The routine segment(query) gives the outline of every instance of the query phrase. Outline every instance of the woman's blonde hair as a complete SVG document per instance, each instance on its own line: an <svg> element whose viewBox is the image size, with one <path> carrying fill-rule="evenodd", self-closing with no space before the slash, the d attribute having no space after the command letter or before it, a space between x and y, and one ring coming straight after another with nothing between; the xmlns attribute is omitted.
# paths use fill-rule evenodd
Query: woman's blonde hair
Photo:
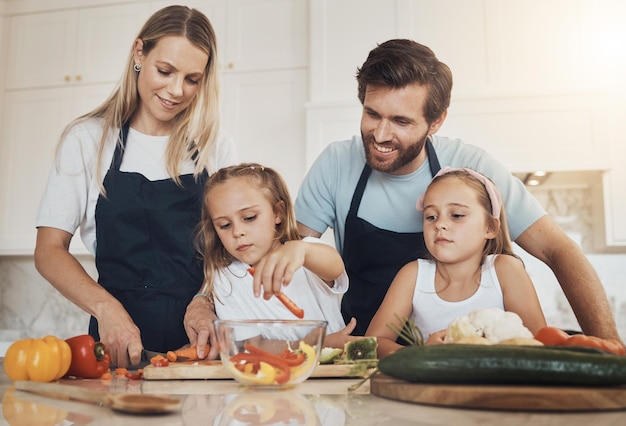
<svg viewBox="0 0 626 426"><path fill-rule="evenodd" d="M262 193L273 207L274 213L281 216L281 222L276 225L276 232L275 239L282 244L288 241L298 240L302 238L298 230L292 201L286 183L279 173L273 169L256 163L243 163L241 164L222 168L208 178L204 190L201 219L196 237L196 247L204 262L204 285L208 293L212 294L215 277L219 270L230 265L235 259L225 248L218 235L208 211L208 205L211 195L211 190L217 186L234 179L246 179L249 184Z"/></svg>
<svg viewBox="0 0 626 426"><path fill-rule="evenodd" d="M192 157L197 151L194 175L198 178L206 168L211 173L211 161L219 129L219 93L217 63L217 45L214 31L207 17L200 11L183 6L176 5L163 8L154 13L146 22L137 36L143 43L142 52L147 55L162 38L170 36L183 36L191 43L205 52L209 57L196 95L188 107L178 115L166 151L166 167L170 176L180 185L179 168L182 161ZM121 79L112 93L102 104L90 112L76 119L66 127L61 137L61 142L72 127L81 122L94 118L101 118L103 130L99 143L96 174L102 177L101 163L105 142L111 132L118 132L121 127L132 118L140 102L137 85L137 73L134 69L134 48L131 47L125 69Z"/></svg>
<svg viewBox="0 0 626 426"><path fill-rule="evenodd" d="M484 184L480 180L473 176L469 172L462 170L455 170L435 177L429 185L429 189L435 183L441 181L454 178L460 180L471 189L473 190L476 195L480 205L483 207L485 216L490 229L494 229L499 228L495 238L486 240L483 248L481 264L483 264L487 256L491 254L506 254L520 258L514 253L506 220L506 215L504 207L500 208L499 221L499 226L492 213L492 201ZM432 260L432 255L428 255Z"/></svg>

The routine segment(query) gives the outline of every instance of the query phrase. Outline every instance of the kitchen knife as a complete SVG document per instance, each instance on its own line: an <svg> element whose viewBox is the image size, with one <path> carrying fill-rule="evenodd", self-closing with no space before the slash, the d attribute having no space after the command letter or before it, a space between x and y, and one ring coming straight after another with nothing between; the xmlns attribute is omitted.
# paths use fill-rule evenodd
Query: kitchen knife
<svg viewBox="0 0 626 426"><path fill-rule="evenodd" d="M150 365L150 360L156 356L161 356L167 359L166 353L164 353L148 350L144 348L142 351L140 363L135 367L139 368L143 368ZM177 356L176 362L180 362L189 361L188 357Z"/></svg>
<svg viewBox="0 0 626 426"><path fill-rule="evenodd" d="M154 357L159 355L165 358L167 358L165 353L161 353L159 352L142 349L141 357L140 361L135 367L139 368L143 368L149 365L150 365L150 360Z"/></svg>

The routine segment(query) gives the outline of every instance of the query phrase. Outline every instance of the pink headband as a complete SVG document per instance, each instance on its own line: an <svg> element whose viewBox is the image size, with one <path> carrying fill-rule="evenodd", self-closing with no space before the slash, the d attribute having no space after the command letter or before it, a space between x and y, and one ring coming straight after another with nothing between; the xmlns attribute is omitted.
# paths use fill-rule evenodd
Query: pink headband
<svg viewBox="0 0 626 426"><path fill-rule="evenodd" d="M452 172L461 170L466 172L480 181L485 187L492 205L492 214L495 218L499 218L502 202L500 193L492 181L481 174L469 168L453 168L446 166L441 169L433 178ZM424 202L425 192L417 199L416 207L418 211L424 211Z"/></svg>

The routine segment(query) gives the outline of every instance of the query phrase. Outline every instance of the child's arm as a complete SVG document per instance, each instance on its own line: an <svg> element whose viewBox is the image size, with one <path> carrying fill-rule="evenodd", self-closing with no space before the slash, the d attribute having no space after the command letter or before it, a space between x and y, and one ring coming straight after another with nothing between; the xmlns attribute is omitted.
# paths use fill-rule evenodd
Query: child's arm
<svg viewBox="0 0 626 426"><path fill-rule="evenodd" d="M261 285L264 289L263 293L264 299L269 299L272 295L281 291L282 286L290 283L296 270L303 266L318 276L330 286L344 272L344 264L342 258L334 247L324 243L318 243L296 240L287 242L262 258L255 267L254 282L254 294L259 297Z"/></svg>
<svg viewBox="0 0 626 426"><path fill-rule="evenodd" d="M524 324L534 335L538 330L546 325L546 321L537 295L532 281L528 275L521 260L509 255L499 255L495 260L495 264L496 273L502 289L504 302L505 310L517 313L521 318Z"/></svg>
<svg viewBox="0 0 626 426"><path fill-rule="evenodd" d="M378 343L378 355L379 359L384 357L394 352L402 346L396 342L398 334L391 330L387 324L400 328L405 324L397 318L408 319L412 312L412 302L415 289L418 270L417 261L413 261L406 265L398 272L388 290L383 301L372 320L365 334L367 336L373 336L377 337Z"/></svg>

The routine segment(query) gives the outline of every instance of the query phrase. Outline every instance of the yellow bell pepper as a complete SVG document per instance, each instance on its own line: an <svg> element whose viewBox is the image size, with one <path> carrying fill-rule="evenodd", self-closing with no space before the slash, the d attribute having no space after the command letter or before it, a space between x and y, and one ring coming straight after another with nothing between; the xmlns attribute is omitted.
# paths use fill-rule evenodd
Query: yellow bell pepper
<svg viewBox="0 0 626 426"><path fill-rule="evenodd" d="M63 377L69 369L71 362L71 351L68 343L53 336L47 336L41 339L22 339L15 342L9 347L5 355L4 364L4 368L7 375L12 381L25 380L30 380L40 382L49 382Z"/></svg>
<svg viewBox="0 0 626 426"><path fill-rule="evenodd" d="M300 377L304 375L309 373L310 370L316 366L316 353L315 348L307 344L303 341L300 341L299 349L306 354L306 360L301 364L297 366L291 368L290 382L293 382Z"/></svg>
<svg viewBox="0 0 626 426"><path fill-rule="evenodd" d="M276 373L275 369L269 364L264 362L260 362L259 370L256 374L251 372L242 372L232 363L228 363L228 369L233 376L235 378L239 379L242 383L252 384L267 385L274 384Z"/></svg>

